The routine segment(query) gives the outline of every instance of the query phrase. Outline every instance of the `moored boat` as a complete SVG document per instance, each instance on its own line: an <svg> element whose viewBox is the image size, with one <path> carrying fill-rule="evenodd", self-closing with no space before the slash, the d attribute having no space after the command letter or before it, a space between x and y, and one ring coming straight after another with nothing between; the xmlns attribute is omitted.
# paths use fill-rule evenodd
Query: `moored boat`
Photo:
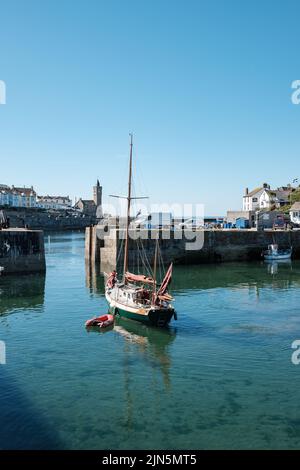
<svg viewBox="0 0 300 470"><path fill-rule="evenodd" d="M176 315L175 310L171 303L173 299L168 290L172 277L173 264L170 265L160 285L158 285L156 273L156 269L158 253L158 240L156 240L155 257L152 275L135 274L128 271L128 254L129 238L130 208L132 199L141 199L131 197L132 171L132 153L133 143L131 134L130 151L128 188L127 205L127 218L125 239L124 258L123 274L120 280L115 270L107 277L105 288L105 294L109 307L110 312L114 315L125 317L145 323L162 327L167 325L173 317L176 319Z"/></svg>
<svg viewBox="0 0 300 470"><path fill-rule="evenodd" d="M276 261L292 259L291 258L292 254L292 248L286 249L279 249L278 245L276 244L272 244L268 246L268 250L264 251L263 254L265 260L267 261L271 261L278 260Z"/></svg>
<svg viewBox="0 0 300 470"><path fill-rule="evenodd" d="M174 315L176 317L174 308L171 303L172 299L171 295L165 291L171 279L172 271L172 265L170 265L165 277L165 282L162 283L158 290L155 290L144 286L146 281L136 275L127 272L124 281L118 281L115 271L107 278L105 293L107 301L109 305L110 312L118 316L125 317L145 323L157 326L166 326L171 320ZM147 278L147 282L149 282L150 286L154 287L154 280ZM128 281L131 279L136 279L133 281Z"/></svg>

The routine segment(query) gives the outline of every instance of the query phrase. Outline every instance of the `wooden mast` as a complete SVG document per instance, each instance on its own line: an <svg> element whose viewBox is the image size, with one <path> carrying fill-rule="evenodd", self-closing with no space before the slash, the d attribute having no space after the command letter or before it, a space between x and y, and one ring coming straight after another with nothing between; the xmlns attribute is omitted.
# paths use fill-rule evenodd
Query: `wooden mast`
<svg viewBox="0 0 300 470"><path fill-rule="evenodd" d="M133 136L134 135L130 134L130 150L129 169L128 186L127 207L127 215L126 228L125 243L124 260L123 279L125 284L126 282L126 273L128 269L128 261L129 239L129 234L130 216L131 196L132 174L132 158L133 140Z"/></svg>

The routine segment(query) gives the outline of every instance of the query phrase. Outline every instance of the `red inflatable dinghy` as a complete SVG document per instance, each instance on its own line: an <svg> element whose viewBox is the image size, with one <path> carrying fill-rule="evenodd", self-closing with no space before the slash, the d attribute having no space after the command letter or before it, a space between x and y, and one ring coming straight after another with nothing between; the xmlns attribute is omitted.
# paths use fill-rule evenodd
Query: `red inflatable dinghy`
<svg viewBox="0 0 300 470"><path fill-rule="evenodd" d="M106 314L108 315L103 315L99 317L96 317L86 321L85 326L88 327L96 326L100 328L105 328L109 326L113 325L114 321L114 316L110 314Z"/></svg>

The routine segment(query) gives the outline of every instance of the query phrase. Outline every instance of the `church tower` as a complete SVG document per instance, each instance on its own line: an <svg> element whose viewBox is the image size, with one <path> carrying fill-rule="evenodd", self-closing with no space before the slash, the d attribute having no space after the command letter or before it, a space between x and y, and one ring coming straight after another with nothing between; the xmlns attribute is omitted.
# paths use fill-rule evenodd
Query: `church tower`
<svg viewBox="0 0 300 470"><path fill-rule="evenodd" d="M97 207L102 205L102 187L99 182L99 180L97 180L97 182L96 186L93 187L93 199L96 206Z"/></svg>

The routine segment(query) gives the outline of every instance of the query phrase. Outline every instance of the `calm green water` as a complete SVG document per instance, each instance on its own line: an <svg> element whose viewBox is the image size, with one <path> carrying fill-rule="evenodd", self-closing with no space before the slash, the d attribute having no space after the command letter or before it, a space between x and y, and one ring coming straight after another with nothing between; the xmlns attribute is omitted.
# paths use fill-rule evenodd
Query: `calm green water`
<svg viewBox="0 0 300 470"><path fill-rule="evenodd" d="M168 330L152 329L127 320L119 321L115 329L106 333L86 332L84 321L96 314L107 312L103 292L103 279L92 272L86 272L84 262L84 240L82 234L57 234L46 240L47 276L36 275L0 278L0 339L7 343L7 364L0 367L0 448L136 449L141 448L171 449L182 448L214 449L263 448L300 448L300 367L291 363L291 342L300 337L300 263L270 268L262 263L185 267L176 268L173 288L179 320Z"/></svg>

